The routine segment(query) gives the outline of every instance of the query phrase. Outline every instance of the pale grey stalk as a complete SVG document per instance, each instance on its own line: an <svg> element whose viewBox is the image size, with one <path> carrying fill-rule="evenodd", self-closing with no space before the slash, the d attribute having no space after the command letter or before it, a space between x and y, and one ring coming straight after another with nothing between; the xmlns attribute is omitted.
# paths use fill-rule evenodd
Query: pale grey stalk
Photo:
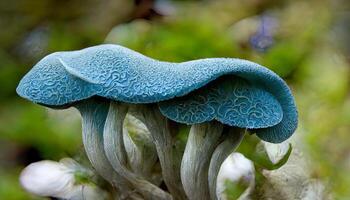
<svg viewBox="0 0 350 200"><path fill-rule="evenodd" d="M168 189L172 195L175 200L180 200L187 199L183 188L181 183L180 172L180 165L182 152L177 150L175 143L176 142L171 131L177 132L171 128L168 120L161 114L157 105L155 104L150 104L148 105L136 105L131 108L130 113L144 123L149 131L150 131L153 142L155 144L160 164L162 169L162 173L163 179Z"/></svg>
<svg viewBox="0 0 350 200"><path fill-rule="evenodd" d="M133 116L127 113L124 123L124 127L123 131L124 135L124 143L127 154L128 162L133 172L139 176L142 177L156 185L160 184L162 180L161 177L161 173L156 173L154 169L158 158L155 146L152 141L150 134L146 126L139 120Z"/></svg>
<svg viewBox="0 0 350 200"><path fill-rule="evenodd" d="M94 99L89 99L75 106L80 111L82 118L82 137L85 150L88 157L93 167L97 172L100 175L106 180L111 183L114 188L117 189L118 198L122 199L127 197L132 191L131 185L121 176L114 171L108 160L105 155L104 151L103 142L103 129L105 122L106 116L108 109L108 103L104 102L100 102ZM135 198L129 197L133 199Z"/></svg>
<svg viewBox="0 0 350 200"><path fill-rule="evenodd" d="M171 195L141 177L139 177L134 173L127 168L127 155L124 144L123 135L123 127L124 119L127 113L128 109L127 105L120 104L113 102L111 102L104 129L104 146L107 158L110 162L115 170L131 183L135 188L138 191L143 195L145 199L162 200L170 200L172 199Z"/></svg>
<svg viewBox="0 0 350 200"><path fill-rule="evenodd" d="M228 127L226 127L230 129L228 131L223 133L223 140L216 148L211 158L209 167L208 176L209 188L211 200L217 200L216 191L217 176L219 172L221 166L225 159L238 147L242 140L244 136L246 131L243 129Z"/></svg>
<svg viewBox="0 0 350 200"><path fill-rule="evenodd" d="M223 125L215 120L211 122L207 122L205 123L192 125L187 142L181 165L181 180L185 190L187 197L191 200L210 200L210 197L208 181L208 172L210 161L212 154L219 143L220 137L222 133L223 129Z"/></svg>

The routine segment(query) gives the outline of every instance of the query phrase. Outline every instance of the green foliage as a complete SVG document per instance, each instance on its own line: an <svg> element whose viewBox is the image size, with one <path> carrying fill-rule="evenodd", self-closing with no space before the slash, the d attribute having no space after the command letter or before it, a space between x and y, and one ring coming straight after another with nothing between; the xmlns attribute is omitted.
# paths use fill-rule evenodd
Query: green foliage
<svg viewBox="0 0 350 200"><path fill-rule="evenodd" d="M239 198L246 189L247 188L247 184L242 181L240 181L236 183L234 183L228 180L225 181L226 192L226 196L228 200L235 200Z"/></svg>
<svg viewBox="0 0 350 200"><path fill-rule="evenodd" d="M77 185L78 184L84 184L89 183L91 182L91 178L89 174L83 171L77 171L76 173L75 171L74 177Z"/></svg>
<svg viewBox="0 0 350 200"><path fill-rule="evenodd" d="M1 104L5 107L0 108L0 126L1 138L6 140L15 141L23 146L34 147L39 150L43 157L49 159L58 159L65 155L72 155L78 151L81 145L80 128L79 120L76 115L75 119L70 116L71 121L60 118L62 119L53 116L48 118L49 114L45 109L36 105L28 103L24 103L23 101L15 101Z"/></svg>
<svg viewBox="0 0 350 200"><path fill-rule="evenodd" d="M248 158L253 161L255 165L259 168L270 170L275 170L281 167L287 162L290 155L291 155L292 149L292 145L290 144L287 152L283 157L283 158L276 163L275 164L270 160L268 155L265 149L263 149L263 145L260 144L256 146L256 151L249 157Z"/></svg>
<svg viewBox="0 0 350 200"><path fill-rule="evenodd" d="M254 135L246 135L239 147L238 146L237 152L241 153L250 160L254 162L255 167L259 170L265 169L268 170L274 170L278 169L284 165L288 160L292 152L292 146L290 143L288 150L284 156L278 162L274 164L270 159L265 148L258 138Z"/></svg>
<svg viewBox="0 0 350 200"><path fill-rule="evenodd" d="M130 48L151 57L166 61L178 62L209 57L231 57L235 55L235 51L234 44L230 38L224 33L222 29L216 27L214 22L208 22L205 24L200 21L189 19L178 19L180 20L164 21L166 22L156 21L151 23L146 21L137 21L118 26L112 30L106 41L110 43L116 43Z"/></svg>
<svg viewBox="0 0 350 200"><path fill-rule="evenodd" d="M15 168L17 169L11 169L6 171L0 171L0 178L1 176L0 183L0 197L10 200L36 200L43 199L43 198L31 196L23 189L21 187L19 183L18 179L20 172L20 168Z"/></svg>

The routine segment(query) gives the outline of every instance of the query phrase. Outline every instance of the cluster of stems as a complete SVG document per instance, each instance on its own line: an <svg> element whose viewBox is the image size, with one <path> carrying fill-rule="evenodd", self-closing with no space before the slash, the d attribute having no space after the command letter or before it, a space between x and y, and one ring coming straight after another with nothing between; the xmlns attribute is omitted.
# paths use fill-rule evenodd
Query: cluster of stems
<svg viewBox="0 0 350 200"><path fill-rule="evenodd" d="M185 148L178 144L179 124L169 120L161 114L156 104L129 104L98 99L90 99L76 105L82 116L83 143L90 162L96 171L116 189L116 199L182 200L186 199L195 200L216 200L216 180L221 164L226 158L239 144L244 136L245 130L226 126L214 120L210 122L192 125L189 132ZM125 125L129 122L138 123L139 129L131 130Z"/></svg>

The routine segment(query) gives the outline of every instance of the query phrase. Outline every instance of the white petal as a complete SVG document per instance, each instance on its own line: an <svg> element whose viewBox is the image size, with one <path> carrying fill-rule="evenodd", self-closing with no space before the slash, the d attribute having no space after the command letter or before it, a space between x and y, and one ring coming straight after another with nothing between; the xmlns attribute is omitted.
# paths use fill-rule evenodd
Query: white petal
<svg viewBox="0 0 350 200"><path fill-rule="evenodd" d="M243 181L248 186L249 184L249 188L244 192L243 196L247 196L249 192L248 189L250 190L254 187L255 181L255 173L254 164L240 153L232 153L223 163L220 168L219 173L217 179L217 185L216 192L218 199L226 199L225 194L225 182L228 180L234 183L238 183Z"/></svg>
<svg viewBox="0 0 350 200"><path fill-rule="evenodd" d="M90 171L85 168L71 158L64 158L58 162L47 160L42 161L33 163L26 167L22 172L20 176L20 180L21 184L27 191L36 195L43 196L47 196L65 199L74 200L98 200L107 199L108 195L106 192L95 186L88 184L77 184L74 173L80 172L89 173Z"/></svg>
<svg viewBox="0 0 350 200"><path fill-rule="evenodd" d="M270 160L273 164L277 164L280 160L284 158L284 157L288 152L290 143L289 141L285 141L279 144L275 144L267 142L262 141L263 144L265 148L267 154Z"/></svg>
<svg viewBox="0 0 350 200"><path fill-rule="evenodd" d="M74 175L71 169L68 168L64 165L60 163L47 160L36 162L26 167L22 172L20 176L20 182L23 187L29 192L41 196L48 196L64 198L66 194L72 190L74 183Z"/></svg>

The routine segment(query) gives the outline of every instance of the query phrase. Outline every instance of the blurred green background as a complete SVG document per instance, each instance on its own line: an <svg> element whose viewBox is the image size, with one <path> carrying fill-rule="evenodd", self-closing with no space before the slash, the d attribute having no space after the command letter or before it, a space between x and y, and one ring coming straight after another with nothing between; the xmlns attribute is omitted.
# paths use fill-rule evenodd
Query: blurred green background
<svg viewBox="0 0 350 200"><path fill-rule="evenodd" d="M57 160L66 156L75 157L83 152L80 134L80 120L78 114L72 110L56 112L31 103L18 97L14 91L21 77L41 58L51 52L78 49L103 43L115 43L123 45L157 59L176 62L208 57L236 57L250 60L268 67L284 78L292 89L296 99L300 116L300 124L296 134L302 139L298 140L304 148L302 152L309 157L312 168L312 176L325 181L335 199L350 199L350 29L350 1L344 0L195 0L84 0L0 0L0 166L0 199L40 199L26 193L19 185L18 177L22 168L32 162L44 159Z"/></svg>

